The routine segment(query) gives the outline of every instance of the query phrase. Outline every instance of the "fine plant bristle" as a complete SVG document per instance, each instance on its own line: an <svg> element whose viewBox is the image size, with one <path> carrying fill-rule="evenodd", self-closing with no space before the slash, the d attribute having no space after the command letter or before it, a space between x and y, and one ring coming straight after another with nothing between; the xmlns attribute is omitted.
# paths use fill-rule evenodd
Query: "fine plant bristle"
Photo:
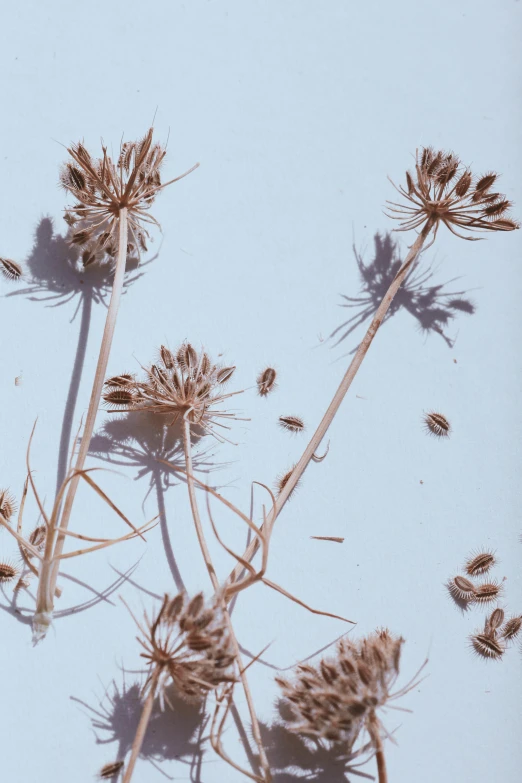
<svg viewBox="0 0 522 783"><path fill-rule="evenodd" d="M109 779L113 777L123 769L124 763L123 761L117 761L105 764L100 771L98 775L99 779Z"/></svg>
<svg viewBox="0 0 522 783"><path fill-rule="evenodd" d="M303 420L299 417L295 416L280 416L279 419L280 426L284 429L290 432L295 433L302 432L305 428Z"/></svg>
<svg viewBox="0 0 522 783"><path fill-rule="evenodd" d="M16 511L17 507L14 496L10 493L8 489L0 490L0 512L7 521L9 521L15 511Z"/></svg>
<svg viewBox="0 0 522 783"><path fill-rule="evenodd" d="M446 437L449 435L451 427L446 417L439 413L434 412L430 412L424 415L424 421L426 430L437 437Z"/></svg>
<svg viewBox="0 0 522 783"><path fill-rule="evenodd" d="M496 632L504 622L505 613L503 609L498 606L485 621L485 628L484 633L490 636L496 637Z"/></svg>
<svg viewBox="0 0 522 783"><path fill-rule="evenodd" d="M16 262L10 259L0 257L0 272L6 279L16 281L20 279L23 273L22 267Z"/></svg>
<svg viewBox="0 0 522 783"><path fill-rule="evenodd" d="M479 576L487 573L497 562L494 553L487 551L480 551L475 554L472 554L467 560L465 564L465 571L470 576Z"/></svg>
<svg viewBox="0 0 522 783"><path fill-rule="evenodd" d="M277 384L276 382L277 374L275 368L267 367L257 376L257 386L259 395L264 397L276 388Z"/></svg>
<svg viewBox="0 0 522 783"><path fill-rule="evenodd" d="M479 604L487 604L496 600L501 594L504 587L496 581L489 582L485 582L474 588L474 601Z"/></svg>
<svg viewBox="0 0 522 783"><path fill-rule="evenodd" d="M494 637L486 633L477 633L469 637L475 652L482 658L490 660L499 660L503 655L505 651L505 645Z"/></svg>
<svg viewBox="0 0 522 783"><path fill-rule="evenodd" d="M475 587L471 581L462 576L458 575L451 579L448 585L452 595L459 600L466 601L473 601L475 597Z"/></svg>
<svg viewBox="0 0 522 783"><path fill-rule="evenodd" d="M522 628L522 616L513 616L507 620L503 626L500 631L500 635L504 640L508 642L517 638Z"/></svg>
<svg viewBox="0 0 522 783"><path fill-rule="evenodd" d="M0 562L0 583L8 583L12 581L17 577L19 572L17 568L11 563L7 562Z"/></svg>
<svg viewBox="0 0 522 783"><path fill-rule="evenodd" d="M283 474L280 474L276 479L275 484L275 488L279 494L281 493L287 484L294 470L295 465ZM289 497L290 498L299 484L298 481L296 485L291 491Z"/></svg>

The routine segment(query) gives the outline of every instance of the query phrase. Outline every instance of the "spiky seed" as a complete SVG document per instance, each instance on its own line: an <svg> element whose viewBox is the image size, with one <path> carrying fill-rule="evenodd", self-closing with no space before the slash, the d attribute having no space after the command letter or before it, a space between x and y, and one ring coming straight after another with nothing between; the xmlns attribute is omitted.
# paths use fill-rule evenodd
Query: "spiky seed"
<svg viewBox="0 0 522 783"><path fill-rule="evenodd" d="M471 185L472 181L472 173L467 169L462 175L459 180L455 188L455 192L458 197L462 197L466 195Z"/></svg>
<svg viewBox="0 0 522 783"><path fill-rule="evenodd" d="M7 583L13 580L18 574L18 569L10 563L4 562L0 564L0 583Z"/></svg>
<svg viewBox="0 0 522 783"><path fill-rule="evenodd" d="M496 201L485 207L484 213L487 217L498 218L511 207L512 203L506 199L502 199L504 200Z"/></svg>
<svg viewBox="0 0 522 783"><path fill-rule="evenodd" d="M496 632L502 625L504 621L505 614L503 608L497 607L485 621L485 628L484 633L491 636L495 636Z"/></svg>
<svg viewBox="0 0 522 783"><path fill-rule="evenodd" d="M257 376L257 382L258 392L260 396L266 396L275 388L277 375L275 368L267 367Z"/></svg>
<svg viewBox="0 0 522 783"><path fill-rule="evenodd" d="M69 163L67 166L67 170L69 177L69 185L78 190L84 190L86 182L84 175L81 170L77 167Z"/></svg>
<svg viewBox="0 0 522 783"><path fill-rule="evenodd" d="M108 387L124 387L128 386L131 381L132 383L133 377L131 374L124 373L110 378L106 380L104 385Z"/></svg>
<svg viewBox="0 0 522 783"><path fill-rule="evenodd" d="M498 175L494 173L489 173L484 176L480 178L477 182L475 186L475 193L484 193L492 187L496 180Z"/></svg>
<svg viewBox="0 0 522 783"><path fill-rule="evenodd" d="M235 366L226 367L219 370L217 374L216 379L219 384L223 384L227 383L232 376L236 368Z"/></svg>
<svg viewBox="0 0 522 783"><path fill-rule="evenodd" d="M16 281L20 279L22 275L23 271L21 266L16 262L10 259L4 258L0 258L0 271L6 279Z"/></svg>
<svg viewBox="0 0 522 783"><path fill-rule="evenodd" d="M522 628L522 616L515 616L508 619L505 623L501 629L500 634L503 639L507 641L510 641L516 638L519 634Z"/></svg>
<svg viewBox="0 0 522 783"><path fill-rule="evenodd" d="M288 471L281 475L276 478L275 487L279 495L286 486L293 472L295 465L288 470ZM291 497L300 482L298 481L295 487L291 491L289 497Z"/></svg>
<svg viewBox="0 0 522 783"><path fill-rule="evenodd" d="M483 658L488 659L497 660L501 658L505 651L505 646L499 641L492 636L485 633L478 633L470 636L471 643L476 653Z"/></svg>
<svg viewBox="0 0 522 783"><path fill-rule="evenodd" d="M485 604L490 603L496 600L502 592L502 585L495 581L491 582L486 582L474 588L474 602L481 604Z"/></svg>
<svg viewBox="0 0 522 783"><path fill-rule="evenodd" d="M413 180L410 173L407 171L405 177L406 175L406 181L409 195L410 193L411 195L414 189L414 185Z"/></svg>
<svg viewBox="0 0 522 783"><path fill-rule="evenodd" d="M473 577L485 574L498 562L492 552L484 551L473 555L465 562L465 570L468 575Z"/></svg>
<svg viewBox="0 0 522 783"><path fill-rule="evenodd" d="M450 591L455 598L465 601L470 601L474 600L475 594L475 587L471 581L462 576L457 575L450 581L449 586Z"/></svg>
<svg viewBox="0 0 522 783"><path fill-rule="evenodd" d="M14 496L10 493L8 489L0 490L0 512L8 522L15 511L17 507L16 502Z"/></svg>
<svg viewBox="0 0 522 783"><path fill-rule="evenodd" d="M204 598L202 593L199 593L191 600L187 607L186 611L187 615L192 617L196 617L200 612L203 607L204 603Z"/></svg>
<svg viewBox="0 0 522 783"><path fill-rule="evenodd" d="M128 406L133 402L133 396L132 392L124 388L123 388L110 391L103 395L104 401L110 405L115 407Z"/></svg>
<svg viewBox="0 0 522 783"><path fill-rule="evenodd" d="M111 762L103 766L99 773L98 777L101 779L108 779L113 777L122 769L124 765L124 761L117 761L115 762Z"/></svg>
<svg viewBox="0 0 522 783"><path fill-rule="evenodd" d="M426 428L429 432L438 437L446 437L449 435L451 427L446 417L439 413L432 412L425 414L424 419Z"/></svg>
<svg viewBox="0 0 522 783"><path fill-rule="evenodd" d="M164 365L167 370L171 370L174 366L174 358L170 350L166 348L163 344L160 348L160 353L161 359Z"/></svg>
<svg viewBox="0 0 522 783"><path fill-rule="evenodd" d="M279 419L280 426L284 429L293 433L303 432L304 428L304 423L302 419L296 416L280 416Z"/></svg>

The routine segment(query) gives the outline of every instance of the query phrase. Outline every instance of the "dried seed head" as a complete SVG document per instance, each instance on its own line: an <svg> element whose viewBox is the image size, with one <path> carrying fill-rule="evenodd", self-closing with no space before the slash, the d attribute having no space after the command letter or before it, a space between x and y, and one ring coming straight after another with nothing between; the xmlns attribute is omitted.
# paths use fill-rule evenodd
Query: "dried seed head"
<svg viewBox="0 0 522 783"><path fill-rule="evenodd" d="M184 342L176 352L172 352L164 346L159 347L160 363L151 365L147 372L146 380L141 381L129 375L122 375L109 379L105 385L110 389L104 396L104 400L119 409L142 410L169 415L171 424L184 419L193 425L212 435L221 442L227 439L220 432L229 429L227 421L239 418L232 412L221 410L216 406L241 392L226 392L222 386L231 376L235 368L215 365L204 351L198 353L190 343Z"/></svg>
<svg viewBox="0 0 522 783"><path fill-rule="evenodd" d="M490 173L480 178L472 188L473 176L469 169L462 167L459 158L452 152L435 151L431 148L425 148L417 153L415 177L406 172L406 187L396 187L404 201L388 203L389 216L400 221L399 232L427 227L436 233L440 224L444 224L455 235L465 239L474 239L461 232L488 231L507 231L519 228L519 224L505 214L512 204L499 193L493 204L489 192L497 178L496 174Z"/></svg>
<svg viewBox="0 0 522 783"><path fill-rule="evenodd" d="M503 639L508 642L515 639L519 634L522 628L522 616L515 616L508 619L505 623L501 629L500 634Z"/></svg>
<svg viewBox="0 0 522 783"><path fill-rule="evenodd" d="M446 417L439 413L431 412L424 415L424 421L426 430L438 437L446 437L450 434L451 427Z"/></svg>
<svg viewBox="0 0 522 783"><path fill-rule="evenodd" d="M465 564L465 571L470 576L478 576L487 573L493 566L497 564L497 560L492 552L485 551L481 551L470 556Z"/></svg>
<svg viewBox="0 0 522 783"><path fill-rule="evenodd" d="M8 522L12 516L16 511L17 507L16 502L14 496L10 493L8 489L0 490L0 513Z"/></svg>
<svg viewBox="0 0 522 783"><path fill-rule="evenodd" d="M199 702L211 691L222 685L235 682L234 668L235 658L227 624L222 607L217 600L206 607L203 595L198 593L190 602L183 593L172 599L166 595L158 614L152 619L145 615L146 636L140 640L144 649L141 654L152 668L144 689L150 686L154 673L159 674L158 686L161 699L167 685L172 682L181 697L190 702Z"/></svg>
<svg viewBox="0 0 522 783"><path fill-rule="evenodd" d="M469 637L474 651L480 656L486 659L495 660L499 660L503 655L505 651L505 647L504 644L492 636L485 633L478 633Z"/></svg>
<svg viewBox="0 0 522 783"><path fill-rule="evenodd" d="M22 275L23 271L21 266L16 262L10 259L4 258L0 258L0 273L7 279L16 281L20 279Z"/></svg>
<svg viewBox="0 0 522 783"><path fill-rule="evenodd" d="M472 582L471 582L463 576L457 575L449 583L449 589L453 596L459 600L466 601L473 601L475 597L475 587Z"/></svg>
<svg viewBox="0 0 522 783"><path fill-rule="evenodd" d="M123 761L118 761L114 762L111 762L103 766L98 775L99 779L108 779L112 778L123 769L124 763Z"/></svg>
<svg viewBox="0 0 522 783"><path fill-rule="evenodd" d="M490 616L486 618L485 624L485 628L484 633L490 636L496 637L496 632L502 625L504 621L505 614L503 609L498 607L492 612Z"/></svg>
<svg viewBox="0 0 522 783"><path fill-rule="evenodd" d="M287 471L276 478L275 487L279 495L283 491L287 484L294 470L295 464ZM298 481L295 487L290 491L289 498L291 497L299 485L300 481Z"/></svg>
<svg viewBox="0 0 522 783"><path fill-rule="evenodd" d="M303 420L296 416L279 416L279 422L282 428L290 432L295 433L301 432L305 429Z"/></svg>
<svg viewBox="0 0 522 783"><path fill-rule="evenodd" d="M257 386L259 395L264 397L274 390L277 384L276 383L277 374L275 368L267 367L257 376Z"/></svg>
<svg viewBox="0 0 522 783"><path fill-rule="evenodd" d="M0 562L0 583L7 583L13 581L17 576L19 572L17 568L11 563L7 562Z"/></svg>
<svg viewBox="0 0 522 783"><path fill-rule="evenodd" d="M474 588L474 602L481 604L487 604L496 600L501 594L503 590L502 585L495 581L485 582Z"/></svg>

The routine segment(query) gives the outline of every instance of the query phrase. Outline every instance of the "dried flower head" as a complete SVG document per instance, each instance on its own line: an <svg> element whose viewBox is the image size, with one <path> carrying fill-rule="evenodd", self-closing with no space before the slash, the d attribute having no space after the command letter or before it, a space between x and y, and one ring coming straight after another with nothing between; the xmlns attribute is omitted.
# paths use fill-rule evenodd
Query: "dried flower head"
<svg viewBox="0 0 522 783"><path fill-rule="evenodd" d="M458 575L449 581L448 587L452 595L458 600L469 602L474 600L475 596L475 586L471 581L462 576Z"/></svg>
<svg viewBox="0 0 522 783"><path fill-rule="evenodd" d="M491 192L498 176L491 173L475 178L468 168L464 168L456 155L451 152L436 151L427 146L416 153L415 173L406 172L406 187L393 185L406 202L399 203L387 201L389 216L400 221L399 232L415 229L428 225L436 233L441 222L457 237L471 240L477 238L463 235L460 231L509 231L519 228L519 224L508 215L512 203L498 192Z"/></svg>
<svg viewBox="0 0 522 783"><path fill-rule="evenodd" d="M190 702L199 702L212 690L223 684L235 682L233 667L235 659L223 610L217 602L206 606L202 593L189 600L185 594L179 594L173 598L165 595L160 611L153 620L145 614L145 627L138 623L143 638L139 639L144 651L140 655L146 659L151 668L145 687L149 687L155 674L159 677L158 682L160 697L166 700L165 687L172 681L179 696Z"/></svg>
<svg viewBox="0 0 522 783"><path fill-rule="evenodd" d="M503 590L502 584L498 583L495 579L493 581L480 584L474 590L474 601L479 604L486 604L494 602L501 594Z"/></svg>
<svg viewBox="0 0 522 783"><path fill-rule="evenodd" d="M499 660L503 655L505 651L505 645L493 635L479 632L469 637L474 650L480 657L491 660Z"/></svg>
<svg viewBox="0 0 522 783"><path fill-rule="evenodd" d="M500 631L500 635L504 640L508 642L514 640L519 634L522 628L522 616L515 616L508 619L503 626Z"/></svg>
<svg viewBox="0 0 522 783"><path fill-rule="evenodd" d="M7 279L16 281L20 279L22 275L23 271L21 266L16 262L10 259L4 258L0 258L0 273Z"/></svg>
<svg viewBox="0 0 522 783"><path fill-rule="evenodd" d="M112 778L121 771L124 765L124 761L118 761L114 762L111 762L103 766L98 775L99 779L108 779Z"/></svg>
<svg viewBox="0 0 522 783"><path fill-rule="evenodd" d="M424 415L424 422L426 431L438 437L448 437L450 432L451 427L446 417L439 413L434 412L430 412Z"/></svg>
<svg viewBox="0 0 522 783"><path fill-rule="evenodd" d="M367 730L370 734L370 748L375 741L375 724L380 735L382 725L375 711L385 707L412 688L415 684L410 684L396 693L391 692L399 674L399 664L403 639L395 636L386 630L381 630L355 642L345 639L338 642L336 658L322 658L317 666L302 664L297 666L294 681L276 677L276 681L281 688L284 702L290 713L289 727L291 731L313 739L321 739L335 744L342 743L348 755L362 731Z"/></svg>
<svg viewBox="0 0 522 783"><path fill-rule="evenodd" d="M0 584L8 583L14 580L18 575L19 571L12 563L8 562L0 562Z"/></svg>
<svg viewBox="0 0 522 783"><path fill-rule="evenodd" d="M8 489L0 490L0 514L2 514L5 520L9 521L12 516L16 511L17 507L16 502L14 496L10 493Z"/></svg>
<svg viewBox="0 0 522 783"><path fill-rule="evenodd" d="M140 381L127 374L119 375L109 379L104 383L107 389L103 398L110 408L118 410L143 410L172 416L172 424L183 418L221 441L228 440L215 429L231 429L223 422L240 418L232 412L215 409L222 402L242 392L225 392L225 386L236 368L215 365L205 351L198 352L190 343L184 342L174 354L163 346L161 346L159 362L148 367L146 380Z"/></svg>
<svg viewBox="0 0 522 783"><path fill-rule="evenodd" d="M256 381L259 395L265 397L276 388L277 384L276 382L277 374L275 368L267 367L259 374Z"/></svg>
<svg viewBox="0 0 522 783"><path fill-rule="evenodd" d="M495 556L492 552L486 551L481 551L472 554L467 560L465 564L465 571L470 576L477 576L485 574L497 563Z"/></svg>
<svg viewBox="0 0 522 783"><path fill-rule="evenodd" d="M76 204L65 212L65 220L71 228L70 241L83 249L82 259L84 266L115 257L118 239L117 233L120 211L126 207L128 214L129 237L128 252L139 256L141 250L146 251L149 235L146 225L160 225L148 212L159 191L194 170L198 164L185 174L162 184L161 170L167 150L160 143L153 143L152 127L139 142L122 142L117 164L108 156L106 147L102 145L102 155L100 159L93 158L81 141L67 149L72 160L63 165L60 175L60 183L76 200Z"/></svg>
<svg viewBox="0 0 522 783"><path fill-rule="evenodd" d="M280 416L279 419L280 426L284 429L290 432L295 433L302 432L305 428L303 420L299 417L295 416Z"/></svg>

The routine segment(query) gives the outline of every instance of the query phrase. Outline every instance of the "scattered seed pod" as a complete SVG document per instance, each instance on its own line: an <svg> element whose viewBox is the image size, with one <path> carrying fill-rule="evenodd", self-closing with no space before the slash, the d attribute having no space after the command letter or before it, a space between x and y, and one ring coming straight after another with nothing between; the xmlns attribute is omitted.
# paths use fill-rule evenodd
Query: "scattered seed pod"
<svg viewBox="0 0 522 783"><path fill-rule="evenodd" d="M275 487L279 495L281 493L287 484L294 469L295 465L286 472L277 477L275 484ZM299 480L295 487L291 491L289 497L291 497L293 493L299 484Z"/></svg>
<svg viewBox="0 0 522 783"><path fill-rule="evenodd" d="M268 367L260 373L257 378L257 386L259 395L265 397L277 386L276 382L277 374L275 368Z"/></svg>
<svg viewBox="0 0 522 783"><path fill-rule="evenodd" d="M302 432L305 428L304 423L302 419L296 416L280 416L279 419L280 426L284 429L290 432L295 433Z"/></svg>
<svg viewBox="0 0 522 783"><path fill-rule="evenodd" d="M479 604L487 604L496 600L502 592L502 585L495 581L485 582L474 588L474 601Z"/></svg>
<svg viewBox="0 0 522 783"><path fill-rule="evenodd" d="M217 374L216 379L219 384L223 384L228 382L232 376L236 368L234 365L230 367L226 367L219 370Z"/></svg>
<svg viewBox="0 0 522 783"><path fill-rule="evenodd" d="M508 619L505 623L501 629L500 634L502 638L506 641L510 641L515 639L519 634L522 628L522 616L515 616Z"/></svg>
<svg viewBox="0 0 522 783"><path fill-rule="evenodd" d="M485 633L478 633L471 636L470 639L472 646L475 651L480 657L491 660L499 660L503 655L505 651L505 645L492 636Z"/></svg>
<svg viewBox="0 0 522 783"><path fill-rule="evenodd" d="M492 552L485 551L482 551L472 554L465 563L465 570L468 575L473 577L485 574L495 565L497 564L497 560Z"/></svg>
<svg viewBox="0 0 522 783"><path fill-rule="evenodd" d="M21 266L16 262L10 259L0 258L0 271L6 279L16 281L20 279L22 275L23 271Z"/></svg>
<svg viewBox="0 0 522 783"><path fill-rule="evenodd" d="M475 598L475 587L471 581L462 576L458 575L451 579L448 586L451 593L456 599L464 601L473 601Z"/></svg>
<svg viewBox="0 0 522 783"><path fill-rule="evenodd" d="M0 563L0 583L6 583L10 582L16 578L19 572L17 568L9 562Z"/></svg>
<svg viewBox="0 0 522 783"><path fill-rule="evenodd" d="M7 521L9 521L11 517L16 510L16 504L14 496L6 489L0 491L0 512Z"/></svg>
<svg viewBox="0 0 522 783"><path fill-rule="evenodd" d="M437 437L446 437L450 434L451 427L446 417L439 413L431 412L424 415L424 421L426 430Z"/></svg>
<svg viewBox="0 0 522 783"><path fill-rule="evenodd" d="M132 392L124 388L121 388L110 391L103 395L104 401L112 408L116 408L129 406L133 401L133 396Z"/></svg>
<svg viewBox="0 0 522 783"><path fill-rule="evenodd" d="M114 762L111 762L103 766L98 775L99 779L109 779L113 777L120 772L124 765L124 761L118 761Z"/></svg>
<svg viewBox="0 0 522 783"><path fill-rule="evenodd" d="M496 637L496 632L502 625L504 621L505 614L503 608L496 608L486 620L484 633L490 636Z"/></svg>

